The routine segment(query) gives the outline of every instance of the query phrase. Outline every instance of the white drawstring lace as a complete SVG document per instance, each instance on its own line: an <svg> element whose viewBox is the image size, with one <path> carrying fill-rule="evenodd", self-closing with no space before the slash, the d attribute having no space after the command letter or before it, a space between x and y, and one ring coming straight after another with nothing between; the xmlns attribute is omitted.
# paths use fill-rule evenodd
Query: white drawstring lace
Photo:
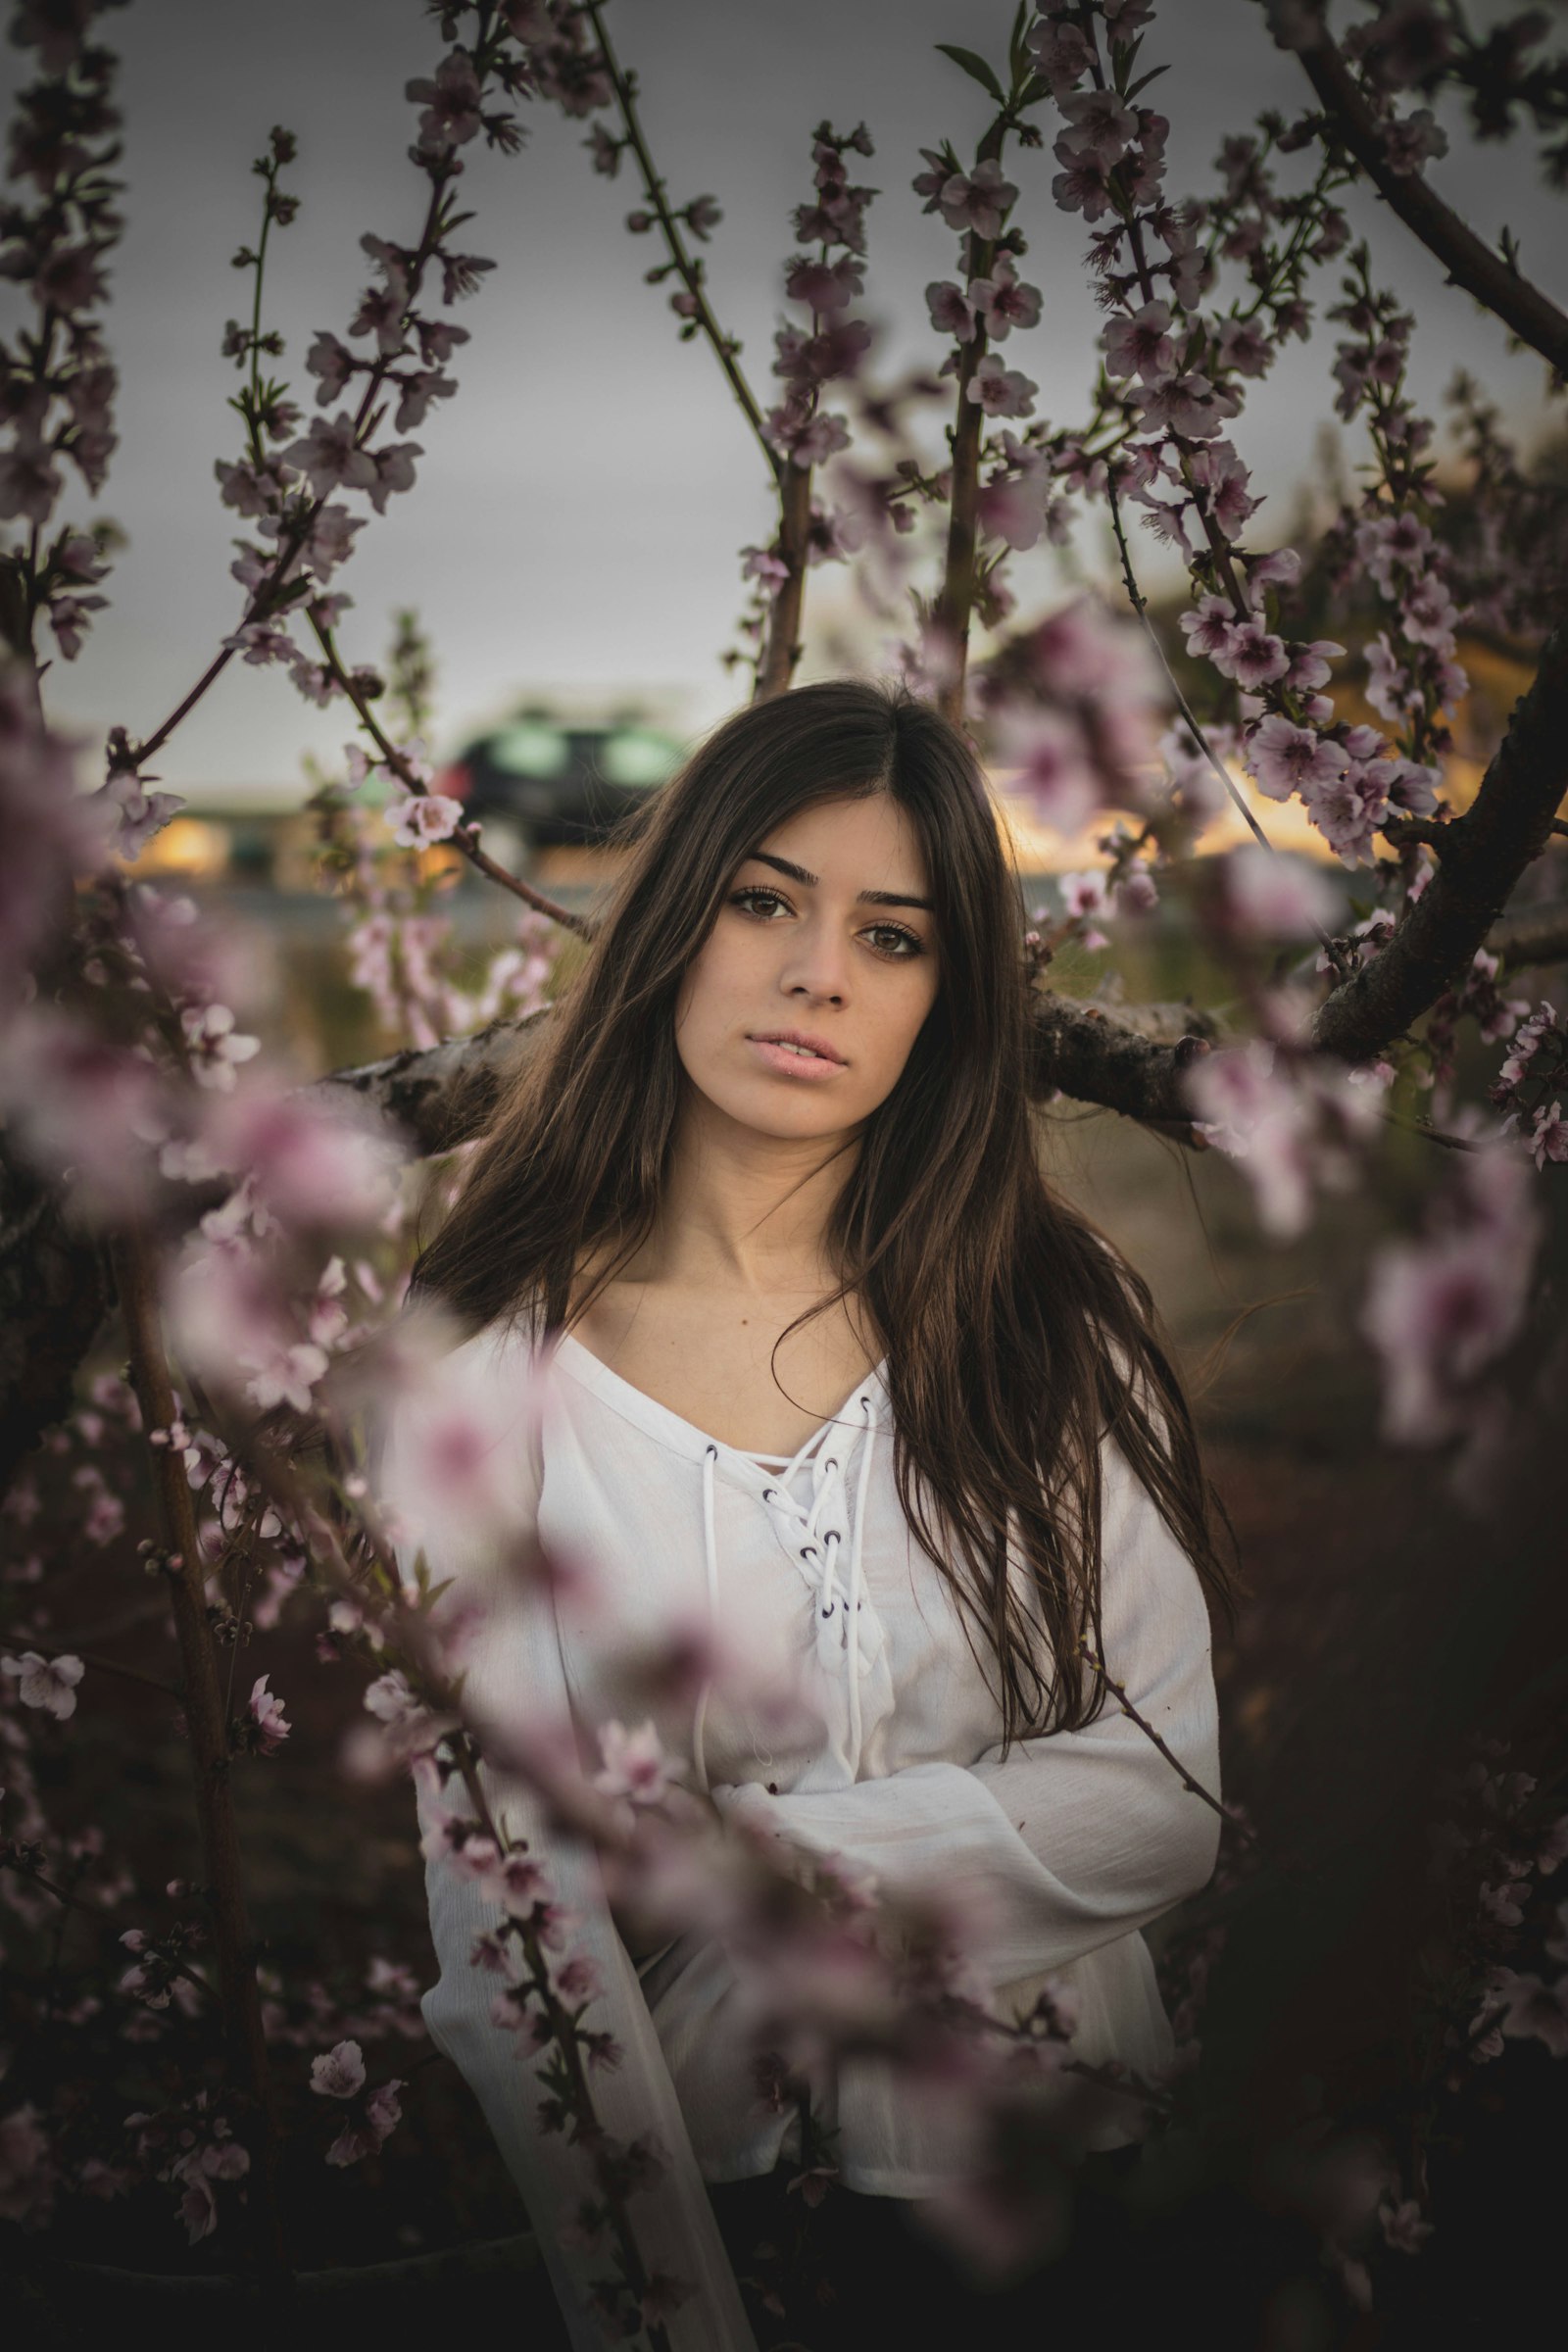
<svg viewBox="0 0 1568 2352"><path fill-rule="evenodd" d="M804 1447L763 1490L761 1499L778 1513L796 1521L792 1534L805 1540L793 1545L813 1597L817 1626L817 1654L830 1672L834 1645L819 1630L837 1614L841 1597L837 1568L845 1528L822 1523L832 1517L842 1518L847 1498L838 1451L808 1455ZM864 1598L861 1549L870 1469L878 1419L874 1396L864 1391L856 1399L865 1418L858 1436L861 1451L850 1549L849 1589L843 1596L845 1624L839 1647L846 1679L852 1758L858 1761L863 1737L860 1622ZM710 1441L705 1449L703 1468L704 1544L710 1635L717 1627L717 1560L714 1516L714 1470L720 1448ZM700 1788L709 1790L704 1736L711 1677L701 1688L693 1724L694 1770ZM810 1504L805 1507L788 1492L788 1480L808 1464L814 1475Z"/></svg>
<svg viewBox="0 0 1568 2352"><path fill-rule="evenodd" d="M710 1635L710 1640L716 1628L717 1600L717 1565L714 1527L713 1476L717 1453L717 1446L710 1442L706 1448L703 1469L703 1503ZM698 1699L693 1732L694 1763L700 1788L706 1795L709 1789L704 1741L705 1722L711 1683L710 1676L705 1680Z"/></svg>

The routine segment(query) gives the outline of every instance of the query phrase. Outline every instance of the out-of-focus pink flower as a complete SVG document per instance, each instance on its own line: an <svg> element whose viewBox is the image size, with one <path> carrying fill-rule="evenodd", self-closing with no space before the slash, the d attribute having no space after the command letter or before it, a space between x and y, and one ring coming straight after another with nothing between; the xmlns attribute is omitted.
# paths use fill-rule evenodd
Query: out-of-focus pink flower
<svg viewBox="0 0 1568 2352"><path fill-rule="evenodd" d="M1511 1152L1494 1148L1484 1154L1486 1165L1461 1172L1458 1197L1444 1203L1446 1221L1416 1241L1392 1241L1376 1254L1361 1325L1383 1361L1384 1432L1396 1443L1437 1444L1463 1425L1465 1394L1518 1334L1527 1306L1540 1216L1525 1193L1526 1169Z"/></svg>
<svg viewBox="0 0 1568 2352"><path fill-rule="evenodd" d="M248 1711L255 1726L260 1752L270 1755L290 1736L291 1728L285 1717L281 1699L268 1690L269 1676L263 1675L254 1684L248 1704Z"/></svg>
<svg viewBox="0 0 1568 2352"><path fill-rule="evenodd" d="M111 1217L131 1213L145 1201L153 1181L149 1145L165 1130L166 1089L150 1061L100 1037L82 1021L39 1002L19 1014L0 1038L0 1096L13 1145L33 1164L56 1176L70 1171L75 1202L83 1214Z"/></svg>
<svg viewBox="0 0 1568 2352"><path fill-rule="evenodd" d="M1501 1987L1504 2004L1499 2031L1509 2039L1537 2038L1543 2042L1554 2058L1568 2055L1568 1978L1546 1985L1538 1976L1498 1969L1494 1976L1507 1981Z"/></svg>
<svg viewBox="0 0 1568 2352"><path fill-rule="evenodd" d="M599 1733L604 1768L595 1778L595 1787L608 1796L628 1798L634 1805L644 1806L662 1803L668 1788L668 1765L654 1722L650 1719L630 1732L616 1719L606 1724Z"/></svg>
<svg viewBox="0 0 1568 2352"><path fill-rule="evenodd" d="M1008 771L1008 789L1027 799L1036 820L1065 834L1074 833L1102 804L1101 782L1083 727L1065 715L1031 705L1004 704L993 718L995 756L1002 770Z"/></svg>
<svg viewBox="0 0 1568 2352"><path fill-rule="evenodd" d="M1320 869L1303 859L1287 857L1251 843L1228 852L1223 861L1224 895L1228 921L1243 936L1266 941L1306 937L1331 925L1338 908L1334 892Z"/></svg>
<svg viewBox="0 0 1568 2352"><path fill-rule="evenodd" d="M17 1695L23 1705L49 1713L59 1720L67 1720L77 1708L76 1688L85 1670L82 1659L73 1654L48 1657L29 1649L17 1658L9 1654L0 1657L0 1672L17 1685Z"/></svg>
<svg viewBox="0 0 1568 2352"><path fill-rule="evenodd" d="M319 2095L340 2099L353 2097L364 2088L367 2078L362 2047L357 2040L342 2040L328 2052L314 2058L311 2073L311 2090Z"/></svg>
<svg viewBox="0 0 1568 2352"><path fill-rule="evenodd" d="M1061 874L1058 878L1065 912L1069 918L1085 922L1085 927L1080 936L1080 944L1088 950L1098 950L1110 944L1104 934L1099 930L1092 918L1107 909L1106 876L1102 869L1089 869L1081 872Z"/></svg>

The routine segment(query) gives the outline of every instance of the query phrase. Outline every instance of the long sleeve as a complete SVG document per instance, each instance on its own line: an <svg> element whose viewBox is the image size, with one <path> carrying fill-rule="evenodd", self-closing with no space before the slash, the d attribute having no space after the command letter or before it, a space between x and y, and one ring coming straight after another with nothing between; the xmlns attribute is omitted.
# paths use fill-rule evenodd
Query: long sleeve
<svg viewBox="0 0 1568 2352"><path fill-rule="evenodd" d="M782 1838L871 1872L890 1893L935 1888L973 1923L975 1959L998 1988L1065 1965L1140 1929L1206 1881L1217 1849L1218 1819L1112 1699L1087 1728L1017 1741L1004 1763L999 1744L969 1762L926 1761L835 1790L773 1796L752 1785L713 1792L728 1815L767 1826ZM1217 1717L1206 1607L1196 1572L1117 1447L1102 1446L1102 1628L1107 1669L1196 1781L1218 1794Z"/></svg>
<svg viewBox="0 0 1568 2352"><path fill-rule="evenodd" d="M465 1695L479 1717L543 1729L569 1721L569 1696L554 1601L547 1585L508 1577L499 1569L537 1499L537 1472L517 1435L520 1416L489 1364L462 1365L458 1349L438 1411L489 1434L466 1486L434 1508L428 1470L434 1435L428 1400L391 1417L381 1449L378 1497L401 1521L397 1555L406 1576L421 1547L433 1577L454 1579L453 1600L468 1613ZM696 2290L663 2322L672 2352L756 2352L756 2346L646 1999L610 1912L596 1854L584 1842L551 1830L530 1788L515 1779L486 1771L480 1776L498 1820L547 1870L555 1899L571 1915L564 1951L592 1962L602 1988L585 2016L588 2028L612 2034L622 2053L616 2066L589 2073L597 2111L608 2132L624 2140L656 2133L665 2162L657 2181L629 2201L633 2229L649 2268L684 2281ZM590 2307L593 2280L610 2270L610 2254L573 2244L569 2218L593 2185L588 2160L540 2123L545 2055L520 2056L514 2036L490 2019L500 1980L470 1964L474 1937L497 1924L497 1908L438 1858L426 1870L430 1924L440 1974L420 2005L434 2042L456 2063L474 2091L538 2235L574 2352L602 2352L611 2339Z"/></svg>

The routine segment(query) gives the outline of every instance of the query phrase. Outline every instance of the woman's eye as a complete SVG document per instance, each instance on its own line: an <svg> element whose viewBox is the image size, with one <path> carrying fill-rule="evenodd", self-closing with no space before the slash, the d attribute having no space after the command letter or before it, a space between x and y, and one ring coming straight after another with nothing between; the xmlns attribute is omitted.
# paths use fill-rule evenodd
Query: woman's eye
<svg viewBox="0 0 1568 2352"><path fill-rule="evenodd" d="M924 943L916 934L901 924L886 922L869 926L864 936L882 942L873 951L891 959L906 959L924 953ZM782 907L789 912L788 902L777 892L765 886L749 886L732 894L730 903L761 920L772 919L766 908ZM765 902L763 912L759 913L756 902Z"/></svg>
<svg viewBox="0 0 1568 2352"><path fill-rule="evenodd" d="M903 956L910 956L924 953L924 944L916 935L903 926L895 924L881 924L872 927L873 931L898 943L896 949L880 951Z"/></svg>

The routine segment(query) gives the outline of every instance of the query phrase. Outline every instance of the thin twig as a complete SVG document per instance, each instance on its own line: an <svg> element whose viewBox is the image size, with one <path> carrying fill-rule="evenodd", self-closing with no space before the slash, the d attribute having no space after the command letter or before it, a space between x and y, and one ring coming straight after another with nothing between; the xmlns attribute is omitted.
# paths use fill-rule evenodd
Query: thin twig
<svg viewBox="0 0 1568 2352"><path fill-rule="evenodd" d="M585 12L592 21L626 136L642 173L645 192L682 284L696 306L694 322L710 343L763 456L774 483L782 485L784 461L767 440L760 408L736 360L737 345L720 331L707 297L701 266L688 254L676 218L667 201L666 184L657 172L636 110L633 80L620 65L603 21L603 0L585 0Z"/></svg>
<svg viewBox="0 0 1568 2352"><path fill-rule="evenodd" d="M310 622L331 671L356 712L359 722L375 746L381 760L414 797L427 797L427 789L406 757L383 731L339 655L330 632L312 612ZM592 927L585 917L557 904L494 861L480 847L478 826L466 822L454 829L451 840L475 868L532 908L585 939L592 938Z"/></svg>

